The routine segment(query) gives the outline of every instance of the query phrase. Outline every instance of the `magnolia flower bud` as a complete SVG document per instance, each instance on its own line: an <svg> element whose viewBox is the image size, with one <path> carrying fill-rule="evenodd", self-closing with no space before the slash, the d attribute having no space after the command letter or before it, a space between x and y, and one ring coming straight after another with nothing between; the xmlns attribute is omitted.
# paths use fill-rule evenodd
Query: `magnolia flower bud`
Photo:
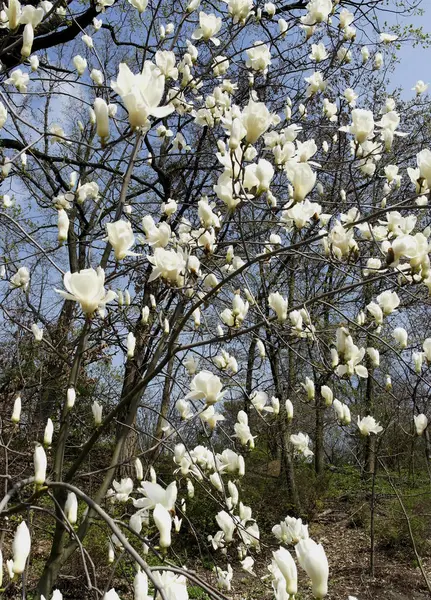
<svg viewBox="0 0 431 600"><path fill-rule="evenodd" d="M193 311L192 315L194 320L194 324L195 328L199 328L201 324L201 313L199 308L197 308Z"/></svg>
<svg viewBox="0 0 431 600"><path fill-rule="evenodd" d="M37 55L33 55L31 56L30 56L29 60L31 68L31 69L34 73L39 67L39 59Z"/></svg>
<svg viewBox="0 0 431 600"><path fill-rule="evenodd" d="M280 547L279 551L273 552L273 558L276 565L280 571L284 579L283 584L288 595L289 596L293 596L297 594L297 569L293 558L287 549Z"/></svg>
<svg viewBox="0 0 431 600"><path fill-rule="evenodd" d="M111 541L109 542L108 551L108 563L111 564L114 562L115 558L115 550L113 545Z"/></svg>
<svg viewBox="0 0 431 600"><path fill-rule="evenodd" d="M315 388L314 381L308 377L306 377L305 383L301 383L301 385L304 389L306 391L308 400L313 400L315 397Z"/></svg>
<svg viewBox="0 0 431 600"><path fill-rule="evenodd" d="M127 339L127 357L130 359L134 357L135 348L136 344L136 338L133 333L134 332L129 332Z"/></svg>
<svg viewBox="0 0 431 600"><path fill-rule="evenodd" d="M69 387L67 391L67 408L71 409L74 406L76 398L76 392L74 388L73 387Z"/></svg>
<svg viewBox="0 0 431 600"><path fill-rule="evenodd" d="M88 48L93 49L94 47L93 41L91 37L89 35L85 34L84 34L81 39Z"/></svg>
<svg viewBox="0 0 431 600"><path fill-rule="evenodd" d="M20 420L22 402L21 404L21 398L18 394L14 402L13 411L11 419L13 423L18 424Z"/></svg>
<svg viewBox="0 0 431 600"><path fill-rule="evenodd" d="M153 516L154 522L156 526L159 531L160 537L160 546L163 548L168 548L171 544L171 530L172 524L171 517L168 510L161 504L156 504L153 512Z"/></svg>
<svg viewBox="0 0 431 600"><path fill-rule="evenodd" d="M101 425L102 421L103 406L101 405L96 401L94 401L92 405L92 411L94 419L94 423L97 428Z"/></svg>
<svg viewBox="0 0 431 600"><path fill-rule="evenodd" d="M188 496L191 500L193 498L195 493L194 486L191 480L187 480L187 488Z"/></svg>
<svg viewBox="0 0 431 600"><path fill-rule="evenodd" d="M44 445L48 447L52 444L52 441L54 428L52 420L49 417L44 431Z"/></svg>
<svg viewBox="0 0 431 600"><path fill-rule="evenodd" d="M69 219L67 214L65 210L62 208L58 210L58 241L61 243L67 240L68 236L69 224Z"/></svg>
<svg viewBox="0 0 431 600"><path fill-rule="evenodd" d="M71 525L74 525L77 521L78 503L76 495L74 492L69 492L67 498L65 505L64 511L67 518Z"/></svg>
<svg viewBox="0 0 431 600"><path fill-rule="evenodd" d="M97 134L101 139L102 147L106 139L109 138L109 117L108 106L106 102L101 98L96 98L94 105L94 110L96 117L96 130Z"/></svg>
<svg viewBox="0 0 431 600"><path fill-rule="evenodd" d="M324 385L320 388L321 395L324 400L325 400L325 405L327 406L331 406L333 402L333 392L328 386Z"/></svg>
<svg viewBox="0 0 431 600"><path fill-rule="evenodd" d="M271 403L274 415L278 415L280 410L280 400L277 398L273 396L271 399Z"/></svg>
<svg viewBox="0 0 431 600"><path fill-rule="evenodd" d="M148 324L150 310L148 306L145 306L142 310L141 316L141 320L143 324Z"/></svg>
<svg viewBox="0 0 431 600"><path fill-rule="evenodd" d="M418 374L420 374L422 369L423 362L423 358L424 356L422 352L413 352L412 355L415 371Z"/></svg>
<svg viewBox="0 0 431 600"><path fill-rule="evenodd" d="M87 67L87 60L79 55L76 55L73 59L73 63L74 65L77 70L79 76L83 75Z"/></svg>
<svg viewBox="0 0 431 600"><path fill-rule="evenodd" d="M395 340L400 346L403 349L407 347L408 336L407 332L404 328L400 327L396 327L392 332L392 336Z"/></svg>
<svg viewBox="0 0 431 600"><path fill-rule="evenodd" d="M293 405L290 399L287 399L285 403L286 415L288 420L292 420L294 412Z"/></svg>
<svg viewBox="0 0 431 600"><path fill-rule="evenodd" d="M7 15L9 23L8 22L8 27L10 31L14 31L19 25L21 13L21 6L19 0L9 0L8 5Z"/></svg>
<svg viewBox="0 0 431 600"><path fill-rule="evenodd" d="M31 53L34 39L34 31L32 23L27 23L24 28L23 35L23 44L21 50L21 57L25 58L29 57Z"/></svg>
<svg viewBox="0 0 431 600"><path fill-rule="evenodd" d="M14 561L11 559L10 559L6 561L6 565L9 577L11 581L14 579L15 574L13 568Z"/></svg>
<svg viewBox="0 0 431 600"><path fill-rule="evenodd" d="M263 359L266 357L266 352L264 342L263 344L262 340L258 339L256 342L257 348L259 352L260 357Z"/></svg>
<svg viewBox="0 0 431 600"><path fill-rule="evenodd" d="M295 548L299 564L304 569L311 580L313 596L318 599L324 598L327 594L327 587L329 571L328 562L323 547L310 538L300 540L296 545Z"/></svg>
<svg viewBox="0 0 431 600"><path fill-rule="evenodd" d="M45 481L46 477L47 459L45 451L42 445L37 444L34 452L34 459L35 483L38 485L42 485Z"/></svg>
<svg viewBox="0 0 431 600"><path fill-rule="evenodd" d="M30 552L31 544L31 540L30 533L25 521L22 521L18 527L15 534L12 546L13 558L13 564L12 568L14 574L21 574L24 572L27 559Z"/></svg>
<svg viewBox="0 0 431 600"><path fill-rule="evenodd" d="M134 462L135 471L136 473L136 477L138 481L142 481L144 476L143 475L143 466L141 460L137 457Z"/></svg>

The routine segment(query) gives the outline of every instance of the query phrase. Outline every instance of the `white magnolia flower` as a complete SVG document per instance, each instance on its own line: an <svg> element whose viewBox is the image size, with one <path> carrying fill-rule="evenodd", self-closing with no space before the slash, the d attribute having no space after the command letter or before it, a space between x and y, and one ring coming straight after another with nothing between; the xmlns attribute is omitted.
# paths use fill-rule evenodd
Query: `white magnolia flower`
<svg viewBox="0 0 431 600"><path fill-rule="evenodd" d="M231 581L233 577L233 572L232 568L230 564L227 565L227 570L223 571L220 567L216 566L213 567L213 571L215 572L217 581L217 587L221 590L228 592L231 590Z"/></svg>
<svg viewBox="0 0 431 600"><path fill-rule="evenodd" d="M107 238L114 250L116 260L121 260L126 256L135 256L137 255L129 250L135 244L135 240L131 225L129 221L120 220L106 224Z"/></svg>
<svg viewBox="0 0 431 600"><path fill-rule="evenodd" d="M301 432L297 434L293 434L289 437L291 442L295 447L295 449L306 457L312 456L314 454L309 447L310 439L308 435Z"/></svg>
<svg viewBox="0 0 431 600"><path fill-rule="evenodd" d="M197 40L202 39L205 41L211 40L215 46L220 46L220 41L215 37L220 30L222 25L222 19L213 14L207 14L201 11L199 14L199 27L194 31L192 35L192 39Z"/></svg>
<svg viewBox="0 0 431 600"><path fill-rule="evenodd" d="M418 80L412 90L415 91L417 96L418 96L427 91L429 84L427 84L422 80Z"/></svg>
<svg viewBox="0 0 431 600"><path fill-rule="evenodd" d="M114 480L112 483L113 489L110 489L107 494L107 497L122 503L126 503L128 501L129 497L133 490L133 480L128 477L126 478L122 478L120 482Z"/></svg>
<svg viewBox="0 0 431 600"><path fill-rule="evenodd" d="M32 332L36 341L40 342L43 338L43 334L44 332L43 328L40 328L36 323L33 323L31 327Z"/></svg>
<svg viewBox="0 0 431 600"><path fill-rule="evenodd" d="M27 267L20 267L16 273L12 277L10 281L11 287L16 288L20 287L27 291L30 280L30 273Z"/></svg>
<svg viewBox="0 0 431 600"><path fill-rule="evenodd" d="M242 445L246 446L248 444L251 449L254 448L254 436L252 436L248 423L248 419L247 414L243 411L239 411L237 417L237 421L234 426L235 435L240 441Z"/></svg>
<svg viewBox="0 0 431 600"><path fill-rule="evenodd" d="M166 250L163 248L155 247L153 256L148 256L148 261L153 265L153 269L149 279L150 282L160 277L171 283L181 285L186 266L186 261L183 253L175 250Z"/></svg>
<svg viewBox="0 0 431 600"><path fill-rule="evenodd" d="M25 94L27 90L27 86L30 80L28 73L21 72L21 69L17 69L12 72L10 77L3 82L8 85L14 85L20 93Z"/></svg>
<svg viewBox="0 0 431 600"><path fill-rule="evenodd" d="M388 315L392 313L400 304L400 300L396 292L392 292L388 290L377 296L377 301L379 305L382 310L384 315Z"/></svg>
<svg viewBox="0 0 431 600"><path fill-rule="evenodd" d="M272 528L272 532L279 541L286 544L297 544L301 539L305 539L309 538L308 525L302 523L302 519L288 516L283 521Z"/></svg>
<svg viewBox="0 0 431 600"><path fill-rule="evenodd" d="M133 503L135 508L152 510L157 504L160 504L170 511L174 510L175 504L177 497L177 486L175 481L168 485L166 489L165 489L160 485L155 482L143 481L140 488L137 489L137 492L143 495L143 498L133 499Z"/></svg>
<svg viewBox="0 0 431 600"><path fill-rule="evenodd" d="M306 383L301 383L301 385L305 391L306 391L308 400L313 400L315 397L315 388L314 381L308 377L306 377L305 382Z"/></svg>
<svg viewBox="0 0 431 600"><path fill-rule="evenodd" d="M311 0L306 4L307 14L301 17L301 22L305 25L311 26L327 21L330 14L332 10L332 0Z"/></svg>
<svg viewBox="0 0 431 600"><path fill-rule="evenodd" d="M315 185L316 181L316 173L312 171L310 165L306 162L297 162L293 160L288 160L285 165L285 171L293 187L293 199L297 202L302 202L311 191Z"/></svg>
<svg viewBox="0 0 431 600"><path fill-rule="evenodd" d="M333 405L334 409L336 413L338 420L342 425L346 425L350 424L351 420L351 416L349 407L345 404L334 398Z"/></svg>
<svg viewBox="0 0 431 600"><path fill-rule="evenodd" d="M395 340L400 346L403 349L407 347L408 336L407 332L404 328L400 327L396 327L392 332L392 336Z"/></svg>
<svg viewBox="0 0 431 600"><path fill-rule="evenodd" d="M232 309L226 309L221 312L220 317L225 324L230 327L240 327L244 321L248 313L249 307L249 302L245 301L241 298L240 294L236 293L233 298L232 305Z"/></svg>
<svg viewBox="0 0 431 600"><path fill-rule="evenodd" d="M115 299L117 296L115 292L111 291L106 292L104 287L105 273L101 266L96 270L92 268L86 269L73 273L67 272L64 276L64 286L67 291L55 289L63 298L77 302L79 302L84 313L91 316L97 309L104 308L107 303Z"/></svg>
<svg viewBox="0 0 431 600"><path fill-rule="evenodd" d="M135 348L136 344L136 338L133 332L129 332L127 338L127 357L130 359L134 357Z"/></svg>
<svg viewBox="0 0 431 600"><path fill-rule="evenodd" d="M179 399L176 403L175 406L182 420L187 420L194 416L194 414L192 410L191 405L187 400L183 399Z"/></svg>
<svg viewBox="0 0 431 600"><path fill-rule="evenodd" d="M148 3L148 0L128 0L128 1L133 7L137 9L139 13L141 13L145 11L147 7Z"/></svg>
<svg viewBox="0 0 431 600"><path fill-rule="evenodd" d="M397 40L399 36L383 32L381 33L380 34L380 41L385 44L390 43Z"/></svg>
<svg viewBox="0 0 431 600"><path fill-rule="evenodd" d="M105 593L102 600L121 600L114 588L112 588L107 592Z"/></svg>
<svg viewBox="0 0 431 600"><path fill-rule="evenodd" d="M222 382L218 376L206 370L202 370L193 379L190 385L190 392L187 394L186 399L192 398L193 400L204 399L208 405L213 404L222 399L224 392L221 391L223 386Z"/></svg>
<svg viewBox="0 0 431 600"><path fill-rule="evenodd" d="M245 129L245 137L247 142L251 144L255 144L259 137L267 131L272 122L272 116L264 102L256 102L252 99L250 99L248 104L243 110L241 114L241 122Z"/></svg>
<svg viewBox="0 0 431 600"><path fill-rule="evenodd" d="M119 74L116 81L111 82L112 89L121 97L129 115L129 121L132 128L146 127L150 116L158 118L166 117L173 112L174 106L170 104L164 106L160 106L165 87L165 77L157 67L149 61L145 61L144 67L141 73L133 74L129 68L125 63L120 63L119 68Z"/></svg>
<svg viewBox="0 0 431 600"><path fill-rule="evenodd" d="M269 568L272 573L274 579L273 584L273 588L275 592L276 598L283 598L286 593L290 596L295 596L297 593L297 570L296 565L291 555L287 549L280 547L278 551L273 552L273 557L272 564Z"/></svg>
<svg viewBox="0 0 431 600"><path fill-rule="evenodd" d="M228 6L228 11L230 16L231 15L234 23L240 23L244 24L248 17L253 11L253 0L224 0Z"/></svg>
<svg viewBox="0 0 431 600"><path fill-rule="evenodd" d="M417 434L419 436L423 434L428 425L428 420L426 416L426 415L422 413L418 415L414 415L414 422Z"/></svg>
<svg viewBox="0 0 431 600"><path fill-rule="evenodd" d="M367 416L361 419L358 415L357 424L360 431L361 435L368 436L372 433L377 434L383 431L383 427L378 423L376 421L372 416Z"/></svg>
<svg viewBox="0 0 431 600"><path fill-rule="evenodd" d="M352 122L350 126L340 128L340 131L345 131L354 135L355 139L358 144L362 144L374 135L374 119L373 114L371 111L363 109L354 109L351 114Z"/></svg>
<svg viewBox="0 0 431 600"><path fill-rule="evenodd" d="M277 316L277 320L280 322L284 322L287 318L288 302L279 292L269 294L268 301L269 306L273 309Z"/></svg>
<svg viewBox="0 0 431 600"><path fill-rule="evenodd" d="M326 407L327 406L331 406L333 402L334 398L333 391L328 386L325 385L321 386L320 391L321 395L325 402Z"/></svg>
<svg viewBox="0 0 431 600"><path fill-rule="evenodd" d="M185 575L177 575L174 573L167 571L153 571L154 585L163 590L166 600L188 600L187 581Z"/></svg>
<svg viewBox="0 0 431 600"><path fill-rule="evenodd" d="M216 412L214 406L210 405L203 411L199 415L200 421L207 423L211 430L215 429L219 421L224 421L225 417L221 414Z"/></svg>
<svg viewBox="0 0 431 600"><path fill-rule="evenodd" d="M251 70L260 71L266 73L268 67L271 63L271 55L269 47L265 43L261 41L255 41L253 47L246 50L247 57L246 64L247 67L253 69Z"/></svg>
<svg viewBox="0 0 431 600"><path fill-rule="evenodd" d="M66 404L67 408L71 409L74 405L76 400L76 392L74 387L69 387L67 391L66 400Z"/></svg>
<svg viewBox="0 0 431 600"><path fill-rule="evenodd" d="M328 58L328 54L324 44L320 42L319 44L312 44L311 48L312 48L311 54L310 55L310 59L317 62L320 62Z"/></svg>
<svg viewBox="0 0 431 600"><path fill-rule="evenodd" d="M69 227L70 223L69 218L66 211L62 207L58 211L58 241L61 243L67 241L68 237Z"/></svg>

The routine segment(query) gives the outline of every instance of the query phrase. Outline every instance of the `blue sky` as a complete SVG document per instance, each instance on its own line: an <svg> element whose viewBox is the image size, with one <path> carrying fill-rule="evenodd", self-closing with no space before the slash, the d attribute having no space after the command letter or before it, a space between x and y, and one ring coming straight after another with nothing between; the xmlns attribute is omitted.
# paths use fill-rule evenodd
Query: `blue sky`
<svg viewBox="0 0 431 600"><path fill-rule="evenodd" d="M395 71L391 77L391 84L395 87L402 87L404 99L410 98L414 94L411 90L417 80L421 79L431 84L431 48L422 48L418 46L414 48L411 43L405 43L399 54L400 62L396 67ZM402 19L394 19L393 21L402 24L412 23L416 27L423 27L424 32L431 32L431 0L423 0L421 7L425 12L424 16ZM391 18L387 20L391 23Z"/></svg>

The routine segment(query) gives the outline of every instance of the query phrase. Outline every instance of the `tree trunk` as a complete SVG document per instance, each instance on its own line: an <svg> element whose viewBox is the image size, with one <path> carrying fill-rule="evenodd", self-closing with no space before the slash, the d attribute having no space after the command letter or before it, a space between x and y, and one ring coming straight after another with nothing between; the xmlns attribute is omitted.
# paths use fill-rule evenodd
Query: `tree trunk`
<svg viewBox="0 0 431 600"><path fill-rule="evenodd" d="M290 425L287 420L285 406L285 395L279 376L279 359L278 350L271 350L268 354L273 377L275 392L281 403L279 420L281 451L281 465L280 474L284 476L286 481L288 491L289 503L293 511L297 514L301 514L301 505L299 495L296 484L290 439ZM291 376L293 376L293 354L289 351L289 365L287 389L291 389ZM270 344L271 349L273 344Z"/></svg>
<svg viewBox="0 0 431 600"><path fill-rule="evenodd" d="M324 473L325 458L324 455L324 414L325 406L319 392L317 392L315 402L315 444L314 461L315 473L319 476Z"/></svg>
<svg viewBox="0 0 431 600"><path fill-rule="evenodd" d="M163 440L163 427L165 423L165 420L169 410L170 404L170 397L172 386L172 374L174 363L174 357L172 357L167 366L167 373L164 384L161 404L157 422L154 434L153 443ZM160 455L162 446L159 444L151 454L150 457L150 464L153 464L158 456Z"/></svg>

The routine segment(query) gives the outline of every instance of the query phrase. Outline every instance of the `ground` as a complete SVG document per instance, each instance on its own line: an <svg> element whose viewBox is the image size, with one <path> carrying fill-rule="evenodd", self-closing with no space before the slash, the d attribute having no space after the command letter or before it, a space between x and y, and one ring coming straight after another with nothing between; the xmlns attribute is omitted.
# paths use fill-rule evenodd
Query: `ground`
<svg viewBox="0 0 431 600"><path fill-rule="evenodd" d="M311 536L323 545L327 554L330 567L330 572L328 600L347 600L348 596L355 596L360 600L429 600L430 596L419 568L415 563L410 552L401 551L395 554L391 554L377 547L375 551L374 577L370 576L369 566L370 562L370 538L364 529L352 526L349 514L337 508L325 510L310 527ZM232 596L236 600L265 600L273 597L262 584L251 576L244 575L239 582L237 577ZM298 587L299 593L296 600L311 600L312 596L304 573L299 571L300 583ZM263 575L271 559L270 550L262 552L257 560L255 569L259 576ZM431 560L423 559L423 564L428 577L431 582Z"/></svg>

